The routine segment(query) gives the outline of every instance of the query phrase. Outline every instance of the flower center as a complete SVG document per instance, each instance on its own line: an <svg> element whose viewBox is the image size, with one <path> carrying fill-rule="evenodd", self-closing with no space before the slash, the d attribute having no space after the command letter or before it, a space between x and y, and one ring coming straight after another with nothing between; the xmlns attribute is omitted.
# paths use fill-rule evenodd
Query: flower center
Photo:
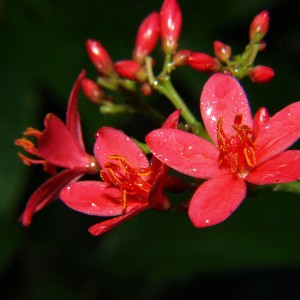
<svg viewBox="0 0 300 300"><path fill-rule="evenodd" d="M220 151L219 156L219 164L227 166L230 168L231 172L243 177L248 174L250 170L254 167L256 163L256 159L255 154L256 147L252 139L252 129L246 125L242 125L242 114L237 114L234 119L234 123L232 127L236 133L228 137L224 132L222 122L223 124L223 117L220 118L217 125L217 135L218 147Z"/></svg>
<svg viewBox="0 0 300 300"><path fill-rule="evenodd" d="M100 171L100 175L103 181L109 184L113 185L118 188L122 191L122 199L123 213L126 208L126 204L127 194L133 194L144 195L149 193L151 186L145 177L149 175L151 171L150 167L146 167L136 168L132 167L131 164L126 161L124 157L117 155L110 155L109 159L117 161L116 163L112 162L105 162L104 169Z"/></svg>

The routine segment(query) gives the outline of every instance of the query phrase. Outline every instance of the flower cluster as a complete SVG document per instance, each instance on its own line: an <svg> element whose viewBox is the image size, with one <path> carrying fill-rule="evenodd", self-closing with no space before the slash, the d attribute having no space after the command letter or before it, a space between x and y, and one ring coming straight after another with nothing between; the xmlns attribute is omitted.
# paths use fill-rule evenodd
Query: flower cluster
<svg viewBox="0 0 300 300"><path fill-rule="evenodd" d="M192 223L199 228L215 225L229 217L246 197L248 187L267 186L293 182L299 186L300 172L300 150L287 149L299 140L300 132L300 102L292 103L271 117L264 106L252 116L249 102L239 80L248 75L253 82L263 83L272 79L275 73L270 67L254 65L256 54L266 48L265 36L269 28L269 14L265 10L254 18L249 29L249 43L242 54L232 57L230 46L218 41L214 42L215 57L202 53L180 48L179 42L182 24L181 10L176 0L165 0L159 12L153 12L146 17L139 26L131 58L114 62L107 51L98 40L88 39L86 43L88 56L97 70L97 80L86 79L86 72L82 71L75 83L69 99L65 124L55 114L47 114L44 123L46 128L42 131L31 128L25 129L24 137L15 141L15 145L23 147L27 155L19 153L20 159L27 165L40 164L51 177L32 194L20 218L24 226L29 225L34 214L58 198L72 209L82 213L103 218L88 229L92 235L101 235L121 223L150 208L162 211L179 209L187 212ZM96 132L92 155L86 152L82 137L80 115L78 108L78 97L80 89L87 98L100 108L100 113L113 115L124 112L144 115L155 124L156 129L145 133L145 142L131 138L120 129L104 126ZM202 89L199 103L202 121L197 119L173 86L170 74L181 66L189 66L194 69L212 74ZM174 111L167 117L144 100L154 92L162 94L175 106ZM155 75L153 69L156 60L151 56L160 40L164 61L160 74ZM173 204L169 192L179 193L180 204ZM125 102L116 102L110 92L120 92Z"/></svg>

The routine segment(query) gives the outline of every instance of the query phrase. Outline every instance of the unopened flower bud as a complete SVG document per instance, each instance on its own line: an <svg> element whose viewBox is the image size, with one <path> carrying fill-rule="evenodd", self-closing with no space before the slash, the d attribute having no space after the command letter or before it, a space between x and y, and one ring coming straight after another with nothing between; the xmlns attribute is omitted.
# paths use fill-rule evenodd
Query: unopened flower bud
<svg viewBox="0 0 300 300"><path fill-rule="evenodd" d="M231 47L228 45L227 45L220 41L216 40L213 45L215 55L219 60L223 62L227 62L228 60L231 56Z"/></svg>
<svg viewBox="0 0 300 300"><path fill-rule="evenodd" d="M178 40L181 32L182 22L182 16L180 8L176 0L165 0L161 8L160 12L160 16L161 34L163 51L167 54L171 54L175 53L178 47Z"/></svg>
<svg viewBox="0 0 300 300"><path fill-rule="evenodd" d="M264 50L265 50L265 49L267 45L268 44L264 41L262 41L259 43L259 47L258 51L260 51L260 52Z"/></svg>
<svg viewBox="0 0 300 300"><path fill-rule="evenodd" d="M193 52L190 50L181 50L177 52L176 53L173 58L174 67L175 66L183 66L187 64L186 60L190 55Z"/></svg>
<svg viewBox="0 0 300 300"><path fill-rule="evenodd" d="M86 45L89 57L99 72L105 75L109 75L113 69L113 64L111 59L108 53L104 47L103 47L99 41L90 39L86 41Z"/></svg>
<svg viewBox="0 0 300 300"><path fill-rule="evenodd" d="M250 40L254 40L256 37L258 40L259 41L263 39L263 38L266 34L269 28L269 14L267 10L264 10L256 16L255 17L252 22L249 29L249 36ZM255 36L259 35L258 36L258 37Z"/></svg>
<svg viewBox="0 0 300 300"><path fill-rule="evenodd" d="M101 103L104 96L104 93L97 83L89 79L85 78L83 80L82 78L81 84L82 90L86 97L91 101L96 104L100 104Z"/></svg>
<svg viewBox="0 0 300 300"><path fill-rule="evenodd" d="M249 76L252 81L252 82L261 83L265 83L271 80L272 80L275 75L275 73L273 69L269 67L260 65L258 65L251 69L250 73L249 71Z"/></svg>
<svg viewBox="0 0 300 300"><path fill-rule="evenodd" d="M144 82L141 87L140 89L141 93L145 96L150 96L152 94L153 90L149 83L148 82Z"/></svg>
<svg viewBox="0 0 300 300"><path fill-rule="evenodd" d="M140 64L135 61L131 60L120 60L122 61L118 61L114 64L114 68L115 70L120 76L130 80L136 80L138 79L140 74L137 73L142 73L142 69Z"/></svg>
<svg viewBox="0 0 300 300"><path fill-rule="evenodd" d="M158 12L153 12L144 19L139 28L136 39L135 43L135 47L133 53L133 59L141 64L144 62L145 57L149 55L153 50L156 45L159 38L160 32L160 21Z"/></svg>
<svg viewBox="0 0 300 300"><path fill-rule="evenodd" d="M215 58L211 57L211 56L204 53L198 52L194 52L188 57L187 62L189 66L198 71L205 72L216 72L220 70L221 66L220 62Z"/></svg>

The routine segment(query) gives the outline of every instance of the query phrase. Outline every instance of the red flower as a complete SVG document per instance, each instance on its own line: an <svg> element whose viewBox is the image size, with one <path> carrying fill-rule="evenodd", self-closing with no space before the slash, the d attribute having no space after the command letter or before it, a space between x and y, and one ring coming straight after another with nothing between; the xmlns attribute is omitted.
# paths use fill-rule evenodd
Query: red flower
<svg viewBox="0 0 300 300"><path fill-rule="evenodd" d="M249 76L252 81L258 83L265 83L270 81L274 78L275 74L274 70L271 68L266 66L258 65L251 69L250 73L249 71Z"/></svg>
<svg viewBox="0 0 300 300"><path fill-rule="evenodd" d="M246 96L238 81L229 75L215 74L205 84L200 101L201 114L208 133L213 143L207 141L193 134L174 129L159 129L152 132L146 137L146 141L153 154L164 163L178 171L187 175L208 180L197 189L191 200L188 212L191 220L196 227L206 227L222 222L237 208L246 196L246 182L258 185L282 183L294 181L300 179L300 150L284 150L296 142L300 135L300 101L286 107L270 118L265 108L260 109L253 120Z"/></svg>
<svg viewBox="0 0 300 300"><path fill-rule="evenodd" d="M140 64L135 61L131 60L121 60L116 62L115 61L114 68L117 74L127 79L132 80L137 80L138 77L139 79L139 75L143 80L140 81L145 81L146 77L145 71L142 68Z"/></svg>
<svg viewBox="0 0 300 300"><path fill-rule="evenodd" d="M110 56L107 51L102 45L99 41L91 39L90 39L86 41L86 44L88 55L90 59L97 69L101 74L109 76L111 73L113 69L113 63Z"/></svg>
<svg viewBox="0 0 300 300"><path fill-rule="evenodd" d="M83 79L81 82L82 91L89 100L95 104L100 104L102 103L105 96L105 94L104 92L96 82L87 78L83 78Z"/></svg>
<svg viewBox="0 0 300 300"><path fill-rule="evenodd" d="M101 168L100 175L103 181L84 181L72 183L65 187L60 193L60 197L64 203L73 209L86 214L104 217L114 217L98 223L89 228L89 232L94 235L100 235L113 228L124 221L149 208L155 208L161 210L166 210L170 208L170 204L169 199L164 196L162 191L163 187L162 183L167 175L167 167L154 158L151 167L147 158L134 141L122 132L111 127L102 127L97 134L97 138L94 148L94 152ZM177 128L180 111L177 111L169 117L164 125L165 128Z"/></svg>
<svg viewBox="0 0 300 300"><path fill-rule="evenodd" d="M160 21L161 31L162 45L164 53L171 54L175 53L178 47L178 40L181 32L182 24L182 16L180 8L176 0L165 0L161 8L160 13Z"/></svg>
<svg viewBox="0 0 300 300"><path fill-rule="evenodd" d="M220 41L216 40L217 41L214 41L213 45L215 56L221 61L225 63L228 61L231 56L231 47L228 45L227 45Z"/></svg>
<svg viewBox="0 0 300 300"><path fill-rule="evenodd" d="M265 35L266 35L269 28L270 19L268 11L265 10L263 11L257 15L255 17L250 25L249 32L249 36L250 40L254 40L258 34L258 39L259 41L262 40Z"/></svg>
<svg viewBox="0 0 300 300"><path fill-rule="evenodd" d="M221 66L220 62L215 58L211 56L201 52L192 52L188 57L186 61L189 66L198 71L211 73L209 72L217 72L220 70Z"/></svg>
<svg viewBox="0 0 300 300"><path fill-rule="evenodd" d="M85 71L82 71L77 80L70 95L65 125L55 114L48 114L45 119L45 128L43 132L30 128L24 132L24 136L32 136L38 139L37 147L25 137L15 141L15 144L24 148L27 153L37 156L38 160L27 157L20 153L19 156L26 165L36 164L40 164L44 165L44 170L53 176L38 188L31 196L21 217L23 225L28 226L31 222L33 214L38 211L57 198L61 189L69 183L77 180L85 174L90 173L97 173L98 167L94 157L86 153L82 138L81 129L80 118L77 105L78 99L78 94L81 82L85 75ZM66 169L56 174L56 167L60 167Z"/></svg>
<svg viewBox="0 0 300 300"><path fill-rule="evenodd" d="M134 60L143 65L145 57L149 55L152 51L156 45L159 38L160 30L160 21L158 12L153 12L144 19L139 28L137 34L135 43L135 47L133 51L133 56Z"/></svg>

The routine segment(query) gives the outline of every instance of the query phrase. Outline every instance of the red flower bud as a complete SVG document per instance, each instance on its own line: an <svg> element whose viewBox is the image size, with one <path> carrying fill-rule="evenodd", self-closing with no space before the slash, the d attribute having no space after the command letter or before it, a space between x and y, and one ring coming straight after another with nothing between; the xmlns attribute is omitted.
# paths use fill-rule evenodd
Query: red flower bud
<svg viewBox="0 0 300 300"><path fill-rule="evenodd" d="M177 51L178 44L178 40L180 35L182 24L182 17L180 8L176 0L165 0L161 8L160 13L161 34L162 40L163 51L167 54L172 54Z"/></svg>
<svg viewBox="0 0 300 300"><path fill-rule="evenodd" d="M259 43L259 47L258 51L262 51L265 50L265 49L267 45L268 44L264 41L262 41Z"/></svg>
<svg viewBox="0 0 300 300"><path fill-rule="evenodd" d="M176 52L173 58L173 62L175 66L182 66L186 65L187 61L186 63L187 58L191 55L192 51L190 50L181 50L177 52Z"/></svg>
<svg viewBox="0 0 300 300"><path fill-rule="evenodd" d="M273 69L269 67L260 65L259 65L251 69L251 70L249 74L250 79L254 82L259 83L265 83L271 80L272 80L275 75L275 73Z"/></svg>
<svg viewBox="0 0 300 300"><path fill-rule="evenodd" d="M249 34L250 40L253 40L257 34L259 34L259 38L258 36L259 41L263 39L267 32L269 27L269 14L267 10L263 11L254 18L250 26L249 30Z"/></svg>
<svg viewBox="0 0 300 300"><path fill-rule="evenodd" d="M150 96L152 94L153 90L149 83L148 82L144 82L141 87L140 89L141 93L145 96Z"/></svg>
<svg viewBox="0 0 300 300"><path fill-rule="evenodd" d="M160 24L159 15L157 12L153 12L144 19L139 28L136 39L135 43L135 47L133 53L133 59L141 64L144 62L144 58L152 52L157 43L159 37L160 31Z"/></svg>
<svg viewBox="0 0 300 300"><path fill-rule="evenodd" d="M141 72L141 66L136 61L130 60L122 60L115 63L114 66L115 71L121 76L127 79L132 80L137 80L137 75L140 70Z"/></svg>
<svg viewBox="0 0 300 300"><path fill-rule="evenodd" d="M187 62L189 66L198 71L207 72L215 72L219 71L221 67L220 62L216 59L207 54L198 52L194 52L188 57Z"/></svg>
<svg viewBox="0 0 300 300"><path fill-rule="evenodd" d="M89 79L85 78L81 80L81 85L83 92L87 98L96 104L100 104L101 103L104 96L104 93L97 83Z"/></svg>
<svg viewBox="0 0 300 300"><path fill-rule="evenodd" d="M99 72L105 75L109 75L111 72L113 68L113 64L111 59L108 53L104 47L103 47L99 41L90 39L86 41L86 45L89 57L92 62L95 66Z"/></svg>
<svg viewBox="0 0 300 300"><path fill-rule="evenodd" d="M219 60L223 62L227 62L231 55L231 48L230 46L225 44L220 41L216 40L213 45L215 55Z"/></svg>

